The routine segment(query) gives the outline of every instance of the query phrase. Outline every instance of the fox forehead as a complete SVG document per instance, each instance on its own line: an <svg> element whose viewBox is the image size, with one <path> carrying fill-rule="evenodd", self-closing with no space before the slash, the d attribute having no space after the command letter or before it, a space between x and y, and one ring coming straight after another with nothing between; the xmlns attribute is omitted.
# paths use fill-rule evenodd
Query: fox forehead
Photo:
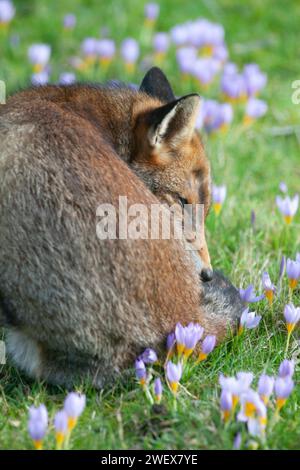
<svg viewBox="0 0 300 470"><path fill-rule="evenodd" d="M199 135L195 130L191 140L186 142L183 142L180 148L180 158L182 162L186 169L195 174L202 171L204 167L208 166L208 162L207 158L205 154L204 148Z"/></svg>
<svg viewBox="0 0 300 470"><path fill-rule="evenodd" d="M200 137L198 133L194 131L194 134L190 140L182 141L179 146L166 143L161 149L156 151L156 158L152 158L152 163L158 167L163 167L165 161L166 166L173 170L176 170L178 174L186 177L187 178L196 179L201 173L209 171L209 163Z"/></svg>

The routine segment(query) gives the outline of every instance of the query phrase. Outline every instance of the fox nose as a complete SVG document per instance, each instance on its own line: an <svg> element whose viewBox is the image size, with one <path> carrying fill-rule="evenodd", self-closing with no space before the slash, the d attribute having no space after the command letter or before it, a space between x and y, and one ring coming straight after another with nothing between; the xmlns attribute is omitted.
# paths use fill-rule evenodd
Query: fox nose
<svg viewBox="0 0 300 470"><path fill-rule="evenodd" d="M213 270L210 268L203 268L200 273L201 279L203 282L207 282L212 280L213 278Z"/></svg>

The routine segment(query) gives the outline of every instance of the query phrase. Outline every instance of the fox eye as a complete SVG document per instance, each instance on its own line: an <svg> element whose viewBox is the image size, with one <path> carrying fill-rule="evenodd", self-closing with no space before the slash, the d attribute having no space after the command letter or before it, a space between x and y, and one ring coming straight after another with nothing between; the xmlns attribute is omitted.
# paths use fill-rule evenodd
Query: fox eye
<svg viewBox="0 0 300 470"><path fill-rule="evenodd" d="M178 196L179 201L182 207L184 208L184 206L188 204L188 200L180 196Z"/></svg>

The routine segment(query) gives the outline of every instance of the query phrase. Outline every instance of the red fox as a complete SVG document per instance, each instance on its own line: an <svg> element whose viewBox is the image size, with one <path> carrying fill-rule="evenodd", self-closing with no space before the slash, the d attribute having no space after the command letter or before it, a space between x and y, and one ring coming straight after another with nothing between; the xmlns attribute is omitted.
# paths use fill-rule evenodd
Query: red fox
<svg viewBox="0 0 300 470"><path fill-rule="evenodd" d="M91 378L98 388L122 372L145 347L161 348L167 335L178 322L198 321L221 341L236 314L224 302L222 295L214 297L200 280L193 253L186 250L184 240L168 240L98 240L96 233L96 210L100 203L109 203L118 208L119 195L126 195L130 204L141 203L148 207L161 201L185 203L203 202L207 214L210 202L209 166L200 139L193 130L200 97L196 95L175 99L168 81L159 70L153 69L146 75L139 91L125 86L72 85L38 87L20 92L10 98L0 109L0 322L7 328L7 351L16 364L30 375L53 383L71 386L78 379ZM199 250L205 265L200 274L204 280L211 279L209 257L203 236ZM205 291L210 300L205 300Z"/></svg>

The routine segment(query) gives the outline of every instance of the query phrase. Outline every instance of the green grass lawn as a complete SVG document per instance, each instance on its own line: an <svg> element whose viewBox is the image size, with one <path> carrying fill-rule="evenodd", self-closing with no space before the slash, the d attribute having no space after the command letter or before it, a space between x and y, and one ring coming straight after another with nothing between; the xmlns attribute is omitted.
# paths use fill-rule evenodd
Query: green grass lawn
<svg viewBox="0 0 300 470"><path fill-rule="evenodd" d="M228 195L219 219L210 213L207 227L209 248L214 266L223 270L237 286L246 286L251 282L261 290L261 273L266 269L277 283L280 259L283 254L293 258L300 249L300 212L287 230L275 205L275 197L279 192L278 186L281 180L288 184L290 196L300 191L300 105L292 104L292 82L300 78L298 33L299 29L300 3L296 0L290 0L286 6L279 0L252 0L246 3L235 0L192 1L160 0L161 13L155 29L166 32L177 23L203 16L224 26L231 60L242 67L245 63L257 62L268 75L268 83L262 97L269 104L268 114L246 130L237 116L227 133L204 139L211 162L215 184L227 184ZM256 378L264 371L275 375L284 355L286 332L283 320L283 309L288 300L287 281L284 277L282 293L275 300L272 311L263 300L254 307L264 317L258 328L219 347L191 373L187 370L182 381L177 413L172 412L172 395L165 390L163 401L164 409L158 414L152 410L134 379L100 392L82 384L78 389L87 394L87 407L72 435L71 444L72 449L231 449L234 437L239 430L243 432L243 447L247 446L248 438L241 423L232 422L225 427L220 416L218 378L220 373L232 375L241 370L254 371ZM142 29L144 1L134 0L103 2L96 0L65 0L61 1L33 0L26 2L14 0L18 12L10 27L9 36L16 34L20 36L20 47L12 47L3 31L0 40L0 78L6 82L9 94L29 84L31 69L26 56L28 46L34 42L45 42L51 44L53 51L51 62L54 81L60 72L70 70L67 57L77 54L82 40L85 36L98 36L101 27L108 27L112 38L119 42L128 35L145 42ZM52 415L62 404L67 390L31 381L8 364L0 367L0 449L33 448L27 432L27 418L29 405L45 403ZM300 449L300 373L298 364L295 374L296 388L282 411L280 420L275 424L271 422L263 449ZM78 76L82 80L100 81L113 77L140 82L143 73L138 70L133 78L126 74L120 61L116 61L105 75L100 68ZM181 81L172 49L162 66L169 77L177 94L202 91L191 84ZM62 17L69 12L77 14L78 24L73 32L67 33L62 30ZM288 357L293 357L299 364L299 341L297 330L291 341ZM53 432L45 439L45 448L54 448ZM256 214L256 230L251 228L250 215L253 209ZM300 290L293 295L295 306L300 304ZM205 92L204 96L217 97L214 87L211 92ZM144 56L150 50L146 42L143 47Z"/></svg>

